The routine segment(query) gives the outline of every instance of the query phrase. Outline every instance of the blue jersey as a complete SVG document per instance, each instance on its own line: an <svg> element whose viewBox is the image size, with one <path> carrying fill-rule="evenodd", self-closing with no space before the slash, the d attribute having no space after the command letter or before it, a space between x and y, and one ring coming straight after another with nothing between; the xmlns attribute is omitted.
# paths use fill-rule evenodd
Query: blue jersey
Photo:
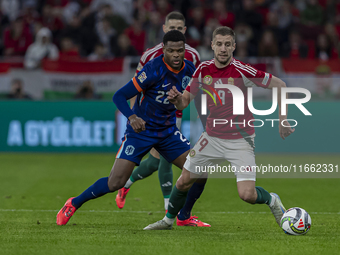
<svg viewBox="0 0 340 255"><path fill-rule="evenodd" d="M135 114L143 119L146 123L146 130L139 133L148 136L165 137L175 131L176 127L176 107L167 99L168 91L175 85L178 91L184 91L190 81L195 69L195 67L192 62L185 60L183 66L180 70L174 70L164 62L164 56L162 55L148 62L138 74L137 76L132 79L134 85L139 92L136 101L132 110ZM134 132L128 122L127 129L127 133Z"/></svg>

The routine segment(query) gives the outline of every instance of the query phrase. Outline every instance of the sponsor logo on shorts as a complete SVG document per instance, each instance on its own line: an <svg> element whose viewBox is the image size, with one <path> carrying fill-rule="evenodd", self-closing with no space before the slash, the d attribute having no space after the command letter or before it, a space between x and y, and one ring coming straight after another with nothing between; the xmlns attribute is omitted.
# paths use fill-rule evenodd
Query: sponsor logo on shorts
<svg viewBox="0 0 340 255"><path fill-rule="evenodd" d="M194 157L196 154L195 150L191 150L189 154L191 156L189 157Z"/></svg>
<svg viewBox="0 0 340 255"><path fill-rule="evenodd" d="M145 72L144 71L137 77L140 82L143 83L146 79L147 77Z"/></svg>
<svg viewBox="0 0 340 255"><path fill-rule="evenodd" d="M132 155L134 153L135 147L131 145L130 145L126 147L125 152L126 155Z"/></svg>

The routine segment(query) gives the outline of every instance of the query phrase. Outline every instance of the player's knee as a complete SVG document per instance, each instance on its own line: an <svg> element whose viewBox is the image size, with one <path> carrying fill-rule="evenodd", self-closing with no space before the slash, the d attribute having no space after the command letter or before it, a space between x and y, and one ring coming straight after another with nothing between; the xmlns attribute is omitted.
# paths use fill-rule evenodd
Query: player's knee
<svg viewBox="0 0 340 255"><path fill-rule="evenodd" d="M256 197L253 191L247 190L239 192L239 197L244 201L248 203L252 203L251 204L255 203L256 199Z"/></svg>
<svg viewBox="0 0 340 255"><path fill-rule="evenodd" d="M124 187L124 186L126 182L126 179L125 181L121 178L115 178L114 180L110 180L109 178L108 182L108 186L111 192L117 191L118 190Z"/></svg>
<svg viewBox="0 0 340 255"><path fill-rule="evenodd" d="M180 178L176 183L176 185L177 189L178 189L182 191L188 191L191 187L193 183L194 182L187 181L183 178Z"/></svg>
<svg viewBox="0 0 340 255"><path fill-rule="evenodd" d="M188 191L192 185L193 184L187 184L183 183L181 184L176 184L177 189L181 190L182 191Z"/></svg>

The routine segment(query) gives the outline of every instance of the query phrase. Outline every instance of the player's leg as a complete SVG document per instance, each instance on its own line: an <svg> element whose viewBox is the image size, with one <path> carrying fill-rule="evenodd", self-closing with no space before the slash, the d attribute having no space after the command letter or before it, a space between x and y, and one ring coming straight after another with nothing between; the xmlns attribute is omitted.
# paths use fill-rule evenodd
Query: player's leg
<svg viewBox="0 0 340 255"><path fill-rule="evenodd" d="M258 196L255 187L255 181L247 180L243 180L245 181L237 181L237 188L239 196L242 200L251 204L255 204ZM259 203L263 203L262 201L258 201ZM270 196L268 192L267 192L269 196L270 199ZM265 202L267 202L266 200Z"/></svg>
<svg viewBox="0 0 340 255"><path fill-rule="evenodd" d="M169 201L168 211L163 219L166 223L172 226L173 223L180 210L184 205L187 199L187 195L190 189L195 182L199 177L199 175L192 174L192 173L187 170L188 169L183 168L182 172L176 183L176 184L173 188ZM198 224L195 224L194 219L192 223L193 225L191 226L195 226ZM204 224L206 223L201 223Z"/></svg>
<svg viewBox="0 0 340 255"><path fill-rule="evenodd" d="M192 210L195 203L199 198L204 190L207 179L201 176L193 185L190 189L187 195L186 201L183 207L177 216L177 225L180 226L191 226L194 224L193 223L198 225L201 226L205 226L209 225L202 222L198 220L196 216L192 216ZM182 118L178 116L177 116L176 121L176 125L179 130L181 126L181 122ZM163 196L164 194L166 192L163 192ZM165 205L166 207L167 209L167 205ZM161 166L160 169L162 169ZM171 173L172 175L172 170ZM177 111L176 114L177 115Z"/></svg>
<svg viewBox="0 0 340 255"><path fill-rule="evenodd" d="M183 207L177 216L178 220L176 224L185 226L186 225L191 226L190 220L194 220L198 223L197 217L191 215L192 208L201 195L204 189L207 179L202 177L197 180L190 189L187 196L186 201ZM164 207L166 211L168 208L169 199L172 189L173 174L172 169L172 163L168 163L165 158L164 159L161 155L158 173L162 192L164 199Z"/></svg>
<svg viewBox="0 0 340 255"><path fill-rule="evenodd" d="M286 210L281 201L278 195L274 193L270 193L262 187L256 186L255 185L255 181L245 180L247 181L239 181L238 179L237 186L238 192L240 197L242 200L251 204L267 204L271 210L275 218L276 222L280 225L280 221L283 215L283 214Z"/></svg>
<svg viewBox="0 0 340 255"><path fill-rule="evenodd" d="M130 182L125 184L124 188L130 188L131 184L133 183L137 181L145 178L149 176L156 171L157 171L159 163L160 163L160 157L158 152L153 148L152 148L147 159L141 162L141 163L133 172L130 178L130 181L133 182L129 185Z"/></svg>
<svg viewBox="0 0 340 255"><path fill-rule="evenodd" d="M192 222L192 221L196 219L196 216L192 216L191 212L192 212L193 207L196 202L200 197L203 192L205 185L207 181L207 178L200 176L200 178L195 181L192 186L188 192L185 204L184 205L177 216L178 222L177 220L177 225L180 226L186 226L186 225L190 226ZM207 224L203 224L204 227Z"/></svg>
<svg viewBox="0 0 340 255"><path fill-rule="evenodd" d="M164 157L160 156L160 161L158 169L158 176L162 193L163 194L164 202L164 207L166 211L168 207L169 198L172 190L173 177L172 164L173 163L169 163Z"/></svg>
<svg viewBox="0 0 340 255"><path fill-rule="evenodd" d="M203 133L201 137L194 147L189 153L186 159L181 175L177 181L175 186L172 191L169 203L168 212L163 220L157 222L146 227L145 230L164 229L171 229L173 223L176 216L184 204L190 187L193 185L195 181L200 180L199 176L200 177L207 177L207 173L200 167L205 166L209 166L214 165L220 163L225 160L223 158L223 153L214 151L214 147L217 146L209 142L206 133ZM180 167L179 163L182 164L182 158L178 157L178 162L176 159L173 163ZM209 224L205 224L201 226L210 226Z"/></svg>
<svg viewBox="0 0 340 255"><path fill-rule="evenodd" d="M82 193L78 196L73 198L68 199L63 208L58 212L57 217L57 225L65 225L69 220L77 209L78 209L86 202L92 199L98 198L108 193L114 192L124 186L125 183L131 174L136 163L123 159L116 159L111 171L110 176L98 179L94 184L89 187Z"/></svg>
<svg viewBox="0 0 340 255"><path fill-rule="evenodd" d="M137 181L145 178L149 176L154 172L157 171L159 164L160 160L159 158L159 154L153 147L150 152L149 157L145 160L143 160L139 166L134 170L129 178L125 184L124 187L119 190L116 196L115 200L118 207L118 208L122 209L124 207L127 193L128 193L133 183Z"/></svg>
<svg viewBox="0 0 340 255"><path fill-rule="evenodd" d="M180 212L177 216L177 226L191 226L206 227L210 227L210 225L201 221L195 216L191 214L192 209L194 205L201 195L204 189L205 185L207 179L203 176L199 176L201 177L195 181L193 185L190 189L187 195L186 201ZM186 160L186 156L185 159L182 155L175 159L173 163L181 169L183 169L183 165ZM183 144L183 141L188 144L189 144L179 131L175 133L174 139L180 141L180 145ZM174 141L171 141L171 144L175 144ZM174 145L173 148L177 148Z"/></svg>
<svg viewBox="0 0 340 255"><path fill-rule="evenodd" d="M177 184L173 187L169 201L168 211L166 215L172 220L171 225L178 214L180 210L184 205L186 200L187 194L190 189L197 179L198 179L199 175L195 176L191 176L190 172L186 169L183 167L189 152L188 150L181 155L173 161L173 164L182 169L182 172L176 183Z"/></svg>
<svg viewBox="0 0 340 255"><path fill-rule="evenodd" d="M227 140L225 151L227 159L231 164L236 171L237 181L237 187L239 196L242 200L251 204L267 204L270 208L278 224L285 210L279 197L275 193L270 193L262 187L258 186L255 186L256 176L256 167L254 149L254 136L243 139Z"/></svg>
<svg viewBox="0 0 340 255"><path fill-rule="evenodd" d="M195 176L187 170L183 168L182 172L175 185L171 193L169 202L168 211L163 219L144 228L144 230L163 230L172 229L172 226L178 213L185 203L187 194L189 190L192 185L197 179L199 175ZM187 151L178 158L177 162L172 162L179 167L179 165L183 164L182 159L186 157Z"/></svg>
<svg viewBox="0 0 340 255"><path fill-rule="evenodd" d="M123 187L133 170L136 164L138 164L143 157L152 147L153 143L156 142L151 139L140 136L137 137L125 135L121 146L117 154L115 162L111 170L109 177L106 177L99 179L82 193L78 196L67 200L63 208L57 213L57 225L65 225L69 220L77 209L78 209L86 202L92 199L95 199L108 193L113 192Z"/></svg>
<svg viewBox="0 0 340 255"><path fill-rule="evenodd" d="M153 172L157 171L159 163L160 163L160 157L158 152L157 152L153 147L150 152L149 157L145 160L143 160L139 166L134 170L126 184L123 186L127 189L131 187L133 183L137 181L145 178L151 175Z"/></svg>
<svg viewBox="0 0 340 255"><path fill-rule="evenodd" d="M172 190L173 178L172 163L169 163L164 157L160 156L160 161L158 169L158 174L160 185L164 200L164 207L167 212L169 198ZM176 127L180 130L181 130L182 118L182 111L176 111Z"/></svg>
<svg viewBox="0 0 340 255"><path fill-rule="evenodd" d="M160 155L156 149L154 148L153 147L150 151L150 154L155 158L160 159Z"/></svg>

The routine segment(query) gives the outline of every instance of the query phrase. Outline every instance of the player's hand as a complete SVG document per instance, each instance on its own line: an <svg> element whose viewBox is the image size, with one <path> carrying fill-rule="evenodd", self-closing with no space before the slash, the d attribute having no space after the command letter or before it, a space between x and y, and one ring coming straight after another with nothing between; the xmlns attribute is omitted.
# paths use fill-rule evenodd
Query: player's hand
<svg viewBox="0 0 340 255"><path fill-rule="evenodd" d="M279 131L280 135L283 140L295 131L295 129L291 127L288 121L284 120L283 122L284 126L281 124L282 120L280 119L279 127Z"/></svg>
<svg viewBox="0 0 340 255"><path fill-rule="evenodd" d="M174 86L173 86L168 93L168 97L167 98L171 103L175 105L179 102L180 102L180 101L182 97L182 93L178 91L176 87Z"/></svg>
<svg viewBox="0 0 340 255"><path fill-rule="evenodd" d="M130 124L133 129L136 133L140 133L140 132L145 130L145 123L146 123L143 119L139 117L135 114L134 114L129 117Z"/></svg>

